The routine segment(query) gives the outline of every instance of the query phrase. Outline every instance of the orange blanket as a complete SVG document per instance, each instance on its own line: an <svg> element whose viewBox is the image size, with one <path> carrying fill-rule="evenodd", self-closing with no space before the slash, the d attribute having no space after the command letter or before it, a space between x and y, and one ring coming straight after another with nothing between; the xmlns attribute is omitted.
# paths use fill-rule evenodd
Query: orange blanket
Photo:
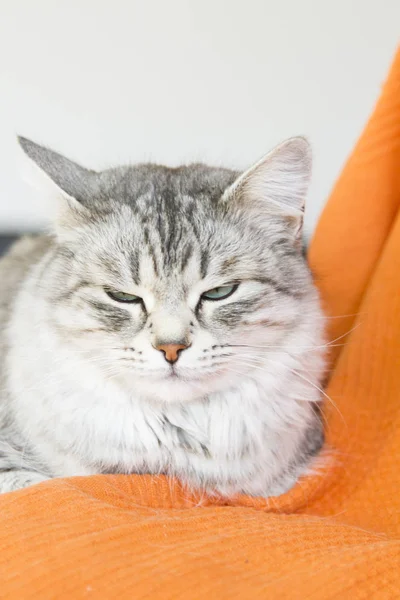
<svg viewBox="0 0 400 600"><path fill-rule="evenodd" d="M54 481L0 497L0 599L9 599L175 599L343 599L400 599L400 212L400 51L378 106L347 165L322 216L311 249L310 260L328 312L331 340L352 332L332 344L332 375L327 391L326 411L327 443L334 451L334 463L322 473L303 480L287 495L267 500L242 497L227 503L187 496L178 484L157 476L103 476Z"/></svg>

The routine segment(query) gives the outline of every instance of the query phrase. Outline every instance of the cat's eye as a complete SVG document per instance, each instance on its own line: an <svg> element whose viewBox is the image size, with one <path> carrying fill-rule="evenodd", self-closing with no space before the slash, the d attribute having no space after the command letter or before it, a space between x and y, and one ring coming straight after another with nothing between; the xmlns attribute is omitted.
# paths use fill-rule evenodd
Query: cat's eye
<svg viewBox="0 0 400 600"><path fill-rule="evenodd" d="M118 302L125 303L140 303L142 302L142 298L138 296L127 293L120 291L115 291L107 289L105 291L110 298Z"/></svg>
<svg viewBox="0 0 400 600"><path fill-rule="evenodd" d="M207 291L201 295L201 299L205 300L209 300L216 301L225 299L232 295L238 288L238 284L231 284L233 285L220 286Z"/></svg>

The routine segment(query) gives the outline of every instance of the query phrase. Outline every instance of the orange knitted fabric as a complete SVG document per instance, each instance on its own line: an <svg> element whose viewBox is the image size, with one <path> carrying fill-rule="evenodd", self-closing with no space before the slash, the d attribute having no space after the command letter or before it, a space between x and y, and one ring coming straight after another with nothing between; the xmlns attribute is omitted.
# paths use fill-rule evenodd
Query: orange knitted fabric
<svg viewBox="0 0 400 600"><path fill-rule="evenodd" d="M331 599L400 599L400 212L400 57L399 51L378 106L336 186L318 225L309 257L330 319L330 335L332 340L352 329L346 338L332 344L332 372L325 409L328 448L332 448L333 463L318 475L301 480L292 491L282 497L265 500L242 497L226 502L188 495L178 484L163 477L141 476L102 476L53 481L0 497L0 599L161 599Z"/></svg>

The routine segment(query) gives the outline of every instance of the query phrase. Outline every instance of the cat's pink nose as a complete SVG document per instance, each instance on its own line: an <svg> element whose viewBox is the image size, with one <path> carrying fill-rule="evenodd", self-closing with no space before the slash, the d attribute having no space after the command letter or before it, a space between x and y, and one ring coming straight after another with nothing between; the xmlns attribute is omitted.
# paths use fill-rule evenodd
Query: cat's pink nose
<svg viewBox="0 0 400 600"><path fill-rule="evenodd" d="M182 344L176 344L170 343L172 344L165 344L157 345L156 347L159 351L163 352L165 357L166 361L172 364L178 360L180 352L188 347L188 345Z"/></svg>

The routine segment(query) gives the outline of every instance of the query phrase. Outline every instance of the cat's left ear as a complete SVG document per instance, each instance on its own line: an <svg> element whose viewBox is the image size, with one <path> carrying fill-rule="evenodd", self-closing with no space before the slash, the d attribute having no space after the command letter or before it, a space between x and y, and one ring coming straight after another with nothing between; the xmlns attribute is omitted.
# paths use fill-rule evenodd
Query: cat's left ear
<svg viewBox="0 0 400 600"><path fill-rule="evenodd" d="M23 178L46 199L50 200L53 206L48 210L53 216L55 232L61 237L67 235L84 223L89 220L93 207L93 199L96 195L98 176L96 172L87 169L54 151L23 137L17 137L25 159L22 166Z"/></svg>
<svg viewBox="0 0 400 600"><path fill-rule="evenodd" d="M288 232L296 239L300 237L302 228L305 200L310 181L312 160L310 144L304 137L296 137L283 142L240 176L225 192L223 196L223 201L230 204L232 208L240 212L243 217L260 225L273 217L282 218L288 228Z"/></svg>

